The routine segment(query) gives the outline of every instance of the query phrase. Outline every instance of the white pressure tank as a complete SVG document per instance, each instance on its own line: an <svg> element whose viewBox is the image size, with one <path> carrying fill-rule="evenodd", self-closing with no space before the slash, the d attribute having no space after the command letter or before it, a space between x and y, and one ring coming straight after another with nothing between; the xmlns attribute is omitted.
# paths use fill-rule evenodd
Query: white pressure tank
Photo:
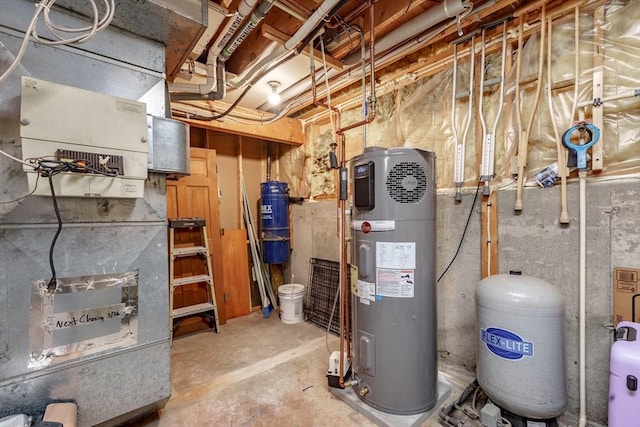
<svg viewBox="0 0 640 427"><path fill-rule="evenodd" d="M558 290L547 282L534 277L521 275L519 271L487 277L479 282L476 289L477 363L477 378L481 387L495 404L517 415L531 419L546 419L555 418L563 412L567 404L564 345L564 299Z"/></svg>

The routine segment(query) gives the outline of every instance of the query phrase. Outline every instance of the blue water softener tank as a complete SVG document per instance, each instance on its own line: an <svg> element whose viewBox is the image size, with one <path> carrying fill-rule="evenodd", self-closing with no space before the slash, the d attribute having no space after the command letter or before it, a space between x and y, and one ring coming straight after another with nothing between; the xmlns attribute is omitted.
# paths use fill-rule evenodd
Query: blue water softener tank
<svg viewBox="0 0 640 427"><path fill-rule="evenodd" d="M435 271L436 247L436 211L435 156L433 152L410 148L393 148L370 147L352 160L353 194L353 213L351 227L353 236L351 282L352 286L353 336L354 355L352 364L358 383L354 388L359 398L368 405L383 412L400 415L416 414L430 410L437 404L437 341Z"/></svg>
<svg viewBox="0 0 640 427"><path fill-rule="evenodd" d="M289 222L288 207L288 187L286 183L275 181L261 182L261 230L263 262L270 264L280 264L289 261L290 251Z"/></svg>
<svg viewBox="0 0 640 427"><path fill-rule="evenodd" d="M489 276L479 282L476 289L477 343L477 378L481 387L495 404L518 416L534 420L543 420L555 418L563 412L567 404L564 343L564 299L558 290L549 283L538 278L522 275L518 272Z"/></svg>

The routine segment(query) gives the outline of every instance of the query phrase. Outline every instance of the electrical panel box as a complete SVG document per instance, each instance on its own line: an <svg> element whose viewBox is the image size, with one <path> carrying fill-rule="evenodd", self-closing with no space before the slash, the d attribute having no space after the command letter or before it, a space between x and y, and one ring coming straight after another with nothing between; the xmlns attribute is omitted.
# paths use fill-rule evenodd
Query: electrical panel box
<svg viewBox="0 0 640 427"><path fill-rule="evenodd" d="M81 160L95 169L103 169L118 174L113 176L84 172L62 172L52 177L56 196L119 198L142 198L144 193L144 185L147 175L148 136L146 107L144 103L53 83L25 76L22 80L21 113L21 136L24 161L34 159ZM25 164L23 169L27 172L30 190L36 186L38 174L34 169ZM40 182L35 191L34 195L51 196L49 185Z"/></svg>

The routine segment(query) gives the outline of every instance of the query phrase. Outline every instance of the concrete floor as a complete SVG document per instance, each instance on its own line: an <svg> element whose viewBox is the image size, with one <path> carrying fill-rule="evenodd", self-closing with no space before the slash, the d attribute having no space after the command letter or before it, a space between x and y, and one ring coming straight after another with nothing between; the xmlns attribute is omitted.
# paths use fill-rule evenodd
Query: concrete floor
<svg viewBox="0 0 640 427"><path fill-rule="evenodd" d="M136 427L166 427L192 425L241 426L375 426L372 422L330 393L325 375L329 355L327 345L333 350L338 349L338 338L332 335L327 338L325 331L309 323L283 324L275 312L266 320L257 312L244 317L229 320L221 329L221 334L204 331L175 339L172 348L172 396L163 410L130 424ZM440 373L451 386L451 395L447 402L457 399L463 388L474 378L462 372L447 371L441 367ZM436 413L423 423L423 427L441 426ZM469 427L481 424L469 423Z"/></svg>
<svg viewBox="0 0 640 427"><path fill-rule="evenodd" d="M329 392L325 375L328 362L327 342L332 351L338 349L338 338L332 335L327 338L324 330L308 323L283 324L275 312L266 320L257 312L243 317L229 320L221 329L220 334L204 331L175 339L172 348L172 396L164 409L131 425L138 427L163 427L193 425L240 426L371 426L375 425ZM459 394L462 386L453 383L452 396ZM424 426L438 426L438 421L427 421Z"/></svg>

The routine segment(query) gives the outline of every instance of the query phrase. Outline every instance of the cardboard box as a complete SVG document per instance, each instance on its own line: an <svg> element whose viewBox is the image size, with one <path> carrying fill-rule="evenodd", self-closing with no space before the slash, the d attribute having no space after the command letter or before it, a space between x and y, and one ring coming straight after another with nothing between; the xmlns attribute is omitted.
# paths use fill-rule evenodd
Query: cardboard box
<svg viewBox="0 0 640 427"><path fill-rule="evenodd" d="M635 268L615 267L613 274L613 305L614 317L613 321L615 327L621 321L631 321L633 322L640 321L640 297L636 298L636 319L632 318L633 297L640 294L639 286L640 274L640 269Z"/></svg>

